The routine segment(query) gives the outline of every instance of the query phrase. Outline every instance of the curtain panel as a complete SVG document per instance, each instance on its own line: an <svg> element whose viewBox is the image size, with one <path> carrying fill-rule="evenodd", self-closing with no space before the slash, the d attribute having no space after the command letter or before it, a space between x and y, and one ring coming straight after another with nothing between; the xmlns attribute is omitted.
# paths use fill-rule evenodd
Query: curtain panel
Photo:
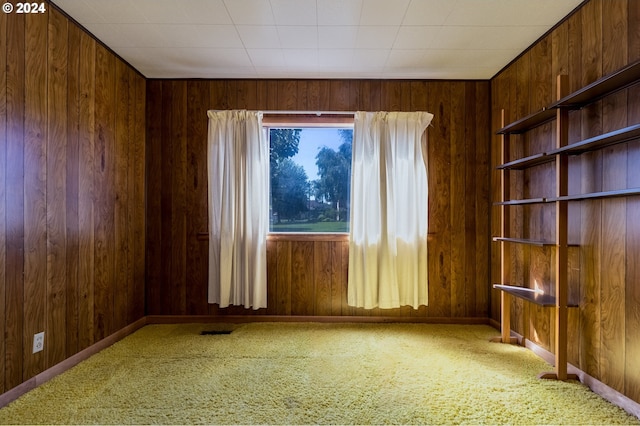
<svg viewBox="0 0 640 426"><path fill-rule="evenodd" d="M427 264L428 197L425 130L433 118L432 114L425 112L357 112L354 121L349 249L348 304L355 307L372 308L395 308L408 305L414 308L428 304Z"/></svg>
<svg viewBox="0 0 640 426"><path fill-rule="evenodd" d="M266 241L268 230L269 186L269 150L262 129L262 113L247 111L208 111L209 123L208 131L209 221L209 273L208 302L224 308L230 305L240 305L246 308L260 309L267 306Z"/></svg>

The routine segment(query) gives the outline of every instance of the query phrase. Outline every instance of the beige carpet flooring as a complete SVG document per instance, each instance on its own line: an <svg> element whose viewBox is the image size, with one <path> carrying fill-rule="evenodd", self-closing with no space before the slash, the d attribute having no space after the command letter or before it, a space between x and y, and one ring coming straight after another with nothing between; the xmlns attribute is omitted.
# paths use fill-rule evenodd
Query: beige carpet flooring
<svg viewBox="0 0 640 426"><path fill-rule="evenodd" d="M537 374L551 367L525 348L487 342L497 331L487 326L468 326L413 324L371 324L253 323L240 325L200 324L147 326L24 396L0 410L0 423L5 424L572 424L640 424L640 420L607 402L578 382L561 382L536 379ZM234 329L230 335L201 335L201 331Z"/></svg>

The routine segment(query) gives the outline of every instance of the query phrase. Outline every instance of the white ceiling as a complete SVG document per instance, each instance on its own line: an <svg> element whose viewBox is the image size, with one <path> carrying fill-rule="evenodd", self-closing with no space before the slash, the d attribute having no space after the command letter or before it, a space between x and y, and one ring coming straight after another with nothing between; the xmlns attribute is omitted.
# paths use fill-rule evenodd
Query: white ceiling
<svg viewBox="0 0 640 426"><path fill-rule="evenodd" d="M395 79L489 79L575 8L583 0L53 0L53 2L148 78L372 78Z"/></svg>

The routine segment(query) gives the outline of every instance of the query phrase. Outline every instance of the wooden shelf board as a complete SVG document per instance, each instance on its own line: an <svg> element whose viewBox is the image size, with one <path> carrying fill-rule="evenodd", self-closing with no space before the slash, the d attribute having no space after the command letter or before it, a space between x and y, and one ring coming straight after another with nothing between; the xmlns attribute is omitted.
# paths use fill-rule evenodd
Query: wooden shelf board
<svg viewBox="0 0 640 426"><path fill-rule="evenodd" d="M640 79L640 60L626 66L619 70L601 78L592 83L552 104L549 108L567 107L570 108L580 108L585 105L617 91L625 88L639 81Z"/></svg>
<svg viewBox="0 0 640 426"><path fill-rule="evenodd" d="M497 202L496 201L495 205L520 205L529 204L546 203L548 199L542 198L535 198L531 199L513 200L512 200Z"/></svg>
<svg viewBox="0 0 640 426"><path fill-rule="evenodd" d="M550 198L546 200L550 202L559 201L576 201L592 199L599 199L616 197L627 196L640 195L640 188L626 188L628 189L615 190L581 194L572 195Z"/></svg>
<svg viewBox="0 0 640 426"><path fill-rule="evenodd" d="M546 155L554 155L564 153L571 155L578 155L590 151L640 138L640 124L635 125L607 133L591 138L572 144L551 151Z"/></svg>
<svg viewBox="0 0 640 426"><path fill-rule="evenodd" d="M524 244L542 247L543 246L553 246L556 244L553 242L543 241L539 240L535 240L515 238L501 237L493 237L493 241L499 242L501 241L515 243Z"/></svg>
<svg viewBox="0 0 640 426"><path fill-rule="evenodd" d="M497 134L516 134L521 133L550 121L556 117L556 113L555 109L545 108L527 116L508 125L497 131Z"/></svg>
<svg viewBox="0 0 640 426"><path fill-rule="evenodd" d="M522 299L526 300L535 304L545 307L551 307L555 306L556 297L550 294L540 293L534 290L524 287L512 286L510 285L494 284L493 287L500 290Z"/></svg>
<svg viewBox="0 0 640 426"><path fill-rule="evenodd" d="M524 169L538 165L548 163L554 160L554 156L550 156L545 153L541 153L515 160L501 165L496 168L499 169L505 169L520 170Z"/></svg>

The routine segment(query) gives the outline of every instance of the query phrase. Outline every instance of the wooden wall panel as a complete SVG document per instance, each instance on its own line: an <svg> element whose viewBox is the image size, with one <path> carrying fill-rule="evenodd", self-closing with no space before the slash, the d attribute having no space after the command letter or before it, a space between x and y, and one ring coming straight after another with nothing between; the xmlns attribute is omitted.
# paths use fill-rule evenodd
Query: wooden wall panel
<svg viewBox="0 0 640 426"><path fill-rule="evenodd" d="M207 211L208 202L206 189L207 175L207 149L206 144L199 143L198 137L207 132L206 108L209 103L209 93L206 82L197 82L188 86L187 99L187 158L188 164L186 180L186 217L187 221L186 242L186 247L189 258L193 259L191 265L194 267L187 268L186 277L187 288L186 301L188 311L203 315L208 313L207 306L202 304L202 300L207 298L207 274L208 244L198 239L198 234L208 230ZM258 96L255 87L253 91Z"/></svg>
<svg viewBox="0 0 640 426"><path fill-rule="evenodd" d="M47 164L46 150L47 138L47 63L41 59L47 57L47 43L42 41L47 39L47 15L34 15L25 21L25 110L24 121L25 125L24 142L24 245L25 249L24 266L24 282L25 322L23 332L23 354L24 360L23 381L45 369L45 352L32 354L33 334L45 331L46 321L47 240L47 208L46 204Z"/></svg>
<svg viewBox="0 0 640 426"><path fill-rule="evenodd" d="M313 303L315 315L331 316L332 302L331 292L333 281L332 266L335 261L332 255L334 251L335 244L324 241L314 242L313 286L316 291L312 297L311 303Z"/></svg>
<svg viewBox="0 0 640 426"><path fill-rule="evenodd" d="M130 167L128 148L130 144L129 133L130 108L129 101L129 78L126 65L118 61L115 65L115 102L116 106L115 115L115 138L113 147L115 160L115 191L117 195L114 206L114 236L116 243L114 250L114 281L116 288L113 304L113 329L118 330L127 324L127 301L132 295L128 294L129 256L129 222L128 211L130 193L128 184Z"/></svg>
<svg viewBox="0 0 640 426"><path fill-rule="evenodd" d="M310 241L299 241L292 243L291 256L291 315L314 315L315 300L314 259L315 251L314 242Z"/></svg>
<svg viewBox="0 0 640 426"><path fill-rule="evenodd" d="M581 252L581 364L586 372L596 377L600 377L599 355L601 346L600 302L601 292L602 201L596 200L582 203L581 224L581 238L580 242ZM602 2L598 0L589 3L580 10L581 21L581 50L582 62L581 73L573 77L580 80L582 84L588 84L602 76L602 26L600 21L602 6ZM581 192L597 191L602 189L602 151L596 151L581 156ZM602 132L601 102L597 102L582 109L582 131L581 138L587 138ZM573 73L570 69L570 80Z"/></svg>
<svg viewBox="0 0 640 426"><path fill-rule="evenodd" d="M115 277L115 185L115 122L116 82L115 57L108 52L103 46L99 45L96 48L96 68L95 91L96 100L95 125L94 166L95 214L95 234L94 283L95 287L94 320L94 332L97 340L106 337L114 331L114 294L113 289Z"/></svg>
<svg viewBox="0 0 640 426"><path fill-rule="evenodd" d="M448 142L451 136L452 129L450 95L451 82L434 82L429 89L430 96L428 109L434 113L433 127L428 134L428 151L429 161L428 170L430 186L429 195L429 231L433 237L428 246L429 258L428 268L429 278L429 299L428 316L447 317L451 315L451 225L450 219L451 211L451 174L461 172L450 169L450 161L452 144Z"/></svg>
<svg viewBox="0 0 640 426"><path fill-rule="evenodd" d="M77 108L79 112L79 151L78 219L78 243L81 256L78 262L78 278L79 282L78 295L78 316L82 319L79 323L78 334L78 348L87 347L95 342L94 327L94 309L95 287L94 270L95 260L94 193L94 182L93 175L95 167L95 97L95 41L84 33L80 34L79 67L79 92Z"/></svg>
<svg viewBox="0 0 640 426"><path fill-rule="evenodd" d="M65 328L67 328L66 353L76 353L78 349L78 340L79 318L78 312L79 302L79 263L80 255L78 239L79 231L79 136L80 114L78 107L80 86L79 70L80 66L80 29L73 25L68 25L67 69L67 112L66 157L66 173L65 177L66 189L66 237L67 241L66 256L66 266L67 278L64 292L66 299Z"/></svg>
<svg viewBox="0 0 640 426"><path fill-rule="evenodd" d="M46 298L49 302L46 321L46 328L52 336L59 336L59 339L53 339L46 354L47 358L46 365L54 365L66 358L66 301L65 293L68 280L67 261L67 187L66 183L67 167L67 137L68 133L67 120L68 109L67 74L68 21L59 12L52 10L49 15L47 61L51 65L47 81L47 123L46 158L46 203L47 273Z"/></svg>
<svg viewBox="0 0 640 426"><path fill-rule="evenodd" d="M0 102L0 289L6 289L7 234L6 216L7 212L6 197L7 167L7 107L6 102ZM8 14L4 14L0 19L0 68L6 71L0 74L0 99L6 99L7 95L7 18ZM6 327L5 305L6 301L6 296L5 291L0 290L0 333L4 335ZM4 339L0 339L0 365L4 367L5 353L5 343ZM5 390L3 377L0 373L0 394Z"/></svg>
<svg viewBox="0 0 640 426"><path fill-rule="evenodd" d="M638 196L569 203L569 239L580 246L570 249L569 266L570 298L580 303L578 308L569 310L569 360L584 371L640 403L640 377L637 372L640 335L640 299L638 295L638 268L640 245L637 240L638 228ZM555 90L555 74L568 74L571 92L640 58L640 2L636 0L609 2L605 0L591 0L492 80L492 132L499 128L497 116L502 108L512 109L515 97L518 105L529 105L528 111L516 108L517 114L509 119L516 120L551 101L545 93L552 95ZM569 193L588 192L639 186L640 178L636 165L640 154L640 141L631 141L570 159ZM569 139L573 142L626 126L640 123L640 89L635 85L570 114ZM514 330L553 351L554 310L535 307L525 303L524 323L514 322ZM542 196L550 181L542 166L531 171L524 183L523 193ZM551 142L555 130L548 131L542 126L526 135L533 151L542 149ZM532 210L524 222L537 228L529 231L550 235L552 221ZM546 273L548 267L541 259L527 258L524 253L518 253L514 261L524 269L527 264L531 274ZM509 76L525 63L527 54L531 56L529 76L520 80L516 90L509 84ZM492 244L491 268L493 281L497 279L499 257L494 252L499 248ZM498 200L497 175L492 173L492 200ZM495 291L492 298L491 317L498 321L499 313L492 304L496 302ZM540 330L550 325L548 337L541 338ZM492 149L499 150L498 138L493 136ZM497 156L492 156L492 168L498 164Z"/></svg>
<svg viewBox="0 0 640 426"><path fill-rule="evenodd" d="M640 371L637 367L637 361L640 357L640 340L634 330L640 330L640 275L640 197L631 197L627 199L626 226L626 249L625 268L626 272L625 287L625 353L624 394L636 401L640 401ZM629 34L629 60L634 61L640 59L640 24L640 0L629 0L628 4ZM640 174L635 166L640 163L640 141L635 141L627 145L627 187L640 187ZM628 90L628 103L627 120L628 124L640 123L640 102L634 101L640 98L640 85L636 84Z"/></svg>
<svg viewBox="0 0 640 426"><path fill-rule="evenodd" d="M489 310L488 292L489 266L487 236L489 229L489 94L489 82L347 80L147 80L147 266L147 313L180 315L207 313L211 315L364 315L435 317L485 317ZM256 311L235 307L223 309L206 303L208 242L197 239L197 234L208 232L206 166L207 110L245 107L270 110L428 110L436 115L428 132L430 163L430 185L429 230L430 305L416 310L406 307L391 310L350 308L346 302L348 255L348 242L278 237L268 243L268 308ZM181 141L186 120L186 161ZM185 264L176 268L171 265L184 260ZM176 303L186 294L187 303Z"/></svg>
<svg viewBox="0 0 640 426"><path fill-rule="evenodd" d="M277 281L276 288L277 299L276 300L276 315L292 315L292 263L291 258L292 254L292 241L278 241L275 248L276 252L276 262L277 268L276 277Z"/></svg>
<svg viewBox="0 0 640 426"><path fill-rule="evenodd" d="M162 83L158 81L147 82L147 94L146 117L147 126L146 135L146 175L155 177L146 181L146 211L161 211L162 180L161 180L162 166L161 162L162 156L159 149L162 145L161 128L163 120L161 116L162 110ZM160 313L159 307L162 306L161 300L162 254L162 215L146 215L146 241L145 246L147 263L146 274L146 281L156 283L155 287L145 286L146 313L151 315ZM204 196L206 201L206 190Z"/></svg>
<svg viewBox="0 0 640 426"><path fill-rule="evenodd" d="M134 190L133 201L134 211L133 228L134 249L132 253L134 265L134 274L133 281L134 293L129 314L129 322L132 323L145 313L145 282L146 262L145 251L146 237L145 233L146 211L146 137L146 82L134 70L129 69L135 81L135 100L133 104L135 109L135 116L134 137L130 152L131 159L134 163Z"/></svg>
<svg viewBox="0 0 640 426"><path fill-rule="evenodd" d="M465 316L465 293L466 287L465 278L467 273L466 268L467 264L465 256L466 252L466 226L450 226L451 246L451 300L450 307L452 316ZM472 216L466 214L466 200L470 198L465 195L465 172L460 173L451 173L450 178L451 189L449 203L451 215L450 222L454 224L465 224L467 216ZM466 137L466 126L452 126L451 131L451 145L449 162L453 170L467 171L464 141ZM451 122L466 122L465 111L465 84L461 82L453 82L451 86Z"/></svg>
<svg viewBox="0 0 640 426"><path fill-rule="evenodd" d="M187 147L186 139L187 109L187 89L186 84L179 82L171 82L171 89L174 102L182 107L172 111L171 118L171 128L173 133L171 137L171 156L173 160L172 174L170 183L172 195L170 208L172 217L170 233L171 237L171 269L168 277L170 281L172 300L176 311L184 311L186 307L186 213L184 208L186 199Z"/></svg>
<svg viewBox="0 0 640 426"><path fill-rule="evenodd" d="M601 311L602 330L601 334L602 348L600 356L601 373L611 387L619 391L624 391L625 349L625 312L619 308L624 302L625 297L626 219L626 199L621 198L602 201L602 230ZM627 63L627 43L620 43L627 34L627 0L602 7L602 27L603 37L602 46L603 58L602 62L603 74L607 74L620 68ZM621 144L603 149L603 166L602 182L603 190L612 190L626 187L627 179L627 144ZM607 132L627 126L627 91L622 91L606 98L602 102L602 131Z"/></svg>
<svg viewBox="0 0 640 426"><path fill-rule="evenodd" d="M7 163L5 192L7 203L6 224L6 255L5 318L5 354L4 373L5 391L22 383L23 357L24 292L24 192L24 128L23 124L25 109L25 20L23 15L11 15L11 19L7 18L7 40L11 40L7 47L6 107L7 113Z"/></svg>
<svg viewBox="0 0 640 426"><path fill-rule="evenodd" d="M468 312L467 316L489 317L491 306L490 300L491 288L486 286L486 279L491 286L491 239L486 239L486 230L491 229L491 204L489 204L491 187L491 173L486 171L491 167L491 138L486 133L485 126L492 121L490 108L469 108L468 113L475 117L475 136L470 135L468 141L482 141L486 139L486 143L471 143L468 150L469 164L475 165L472 173L468 173L468 179L473 179L475 186L475 192L472 188L468 188L475 193L475 204L473 210L475 214L475 227L467 226L470 232L475 232L475 250L473 250L475 273L466 275L470 284L475 282L475 307L469 297L469 306L472 310ZM491 89L486 84L475 82L476 94L473 104L477 105L482 99L490 99ZM470 244L466 247L474 248Z"/></svg>
<svg viewBox="0 0 640 426"><path fill-rule="evenodd" d="M5 192L7 203L6 224L6 239L5 334L5 354L4 373L5 391L22 383L23 358L24 298L24 192L24 128L23 123L25 112L25 15L11 15L7 19L7 40L11 40L7 47L6 107L7 113L7 163Z"/></svg>
<svg viewBox="0 0 640 426"><path fill-rule="evenodd" d="M7 72L0 77L0 243L0 359L0 393L10 390L144 315L145 174L144 163L146 86L143 78L49 4L46 13L33 15L3 14L0 18L0 67ZM44 350L32 355L33 334L45 331ZM128 211L136 205L135 220L129 220ZM137 276L130 271L135 263ZM131 171L134 160L140 164Z"/></svg>

